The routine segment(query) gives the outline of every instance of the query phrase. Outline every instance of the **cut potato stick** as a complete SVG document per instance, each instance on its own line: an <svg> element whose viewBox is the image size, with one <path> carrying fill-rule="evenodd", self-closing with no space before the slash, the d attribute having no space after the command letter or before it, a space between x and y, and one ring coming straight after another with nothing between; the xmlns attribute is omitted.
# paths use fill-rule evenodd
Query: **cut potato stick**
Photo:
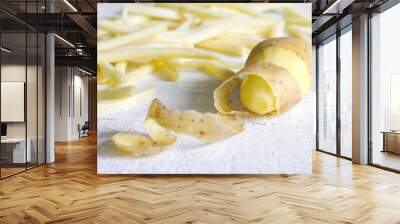
<svg viewBox="0 0 400 224"><path fill-rule="evenodd" d="M201 7L202 3L193 4L177 3L159 3L155 5L157 5L166 8L171 8L177 10L186 11L184 12L190 13L204 19L210 19L229 18L233 16L230 14L219 12L214 11L207 8L205 8Z"/></svg>
<svg viewBox="0 0 400 224"><path fill-rule="evenodd" d="M153 66L149 64L145 64L145 65L140 66L129 72L125 74L125 84L135 84L139 81L149 76L153 71Z"/></svg>
<svg viewBox="0 0 400 224"><path fill-rule="evenodd" d="M221 80L225 80L229 78L235 74L232 70L213 64L205 64L201 66L199 66L199 70L203 72L211 75Z"/></svg>
<svg viewBox="0 0 400 224"><path fill-rule="evenodd" d="M312 23L311 20L312 19L303 15L303 14L292 8L287 6L286 5L283 9L283 13L284 13L287 24L292 25L296 25L310 27Z"/></svg>
<svg viewBox="0 0 400 224"><path fill-rule="evenodd" d="M226 61L219 61L204 59L190 59L188 60L185 59L181 60L173 60L172 62L177 65L179 66L179 68L188 70L192 69L196 69L200 66L204 65L205 64L211 64L222 68L231 69L239 69L243 67L244 63L238 63Z"/></svg>
<svg viewBox="0 0 400 224"><path fill-rule="evenodd" d="M116 112L129 109L132 107L138 105L136 104L144 103L153 99L155 95L155 87L150 87L145 89L135 93L135 94L127 98L116 100L105 100L98 102L97 108L98 112L98 116L100 117Z"/></svg>
<svg viewBox="0 0 400 224"><path fill-rule="evenodd" d="M273 38L277 37L281 37L285 36L285 23L284 21L280 21L276 23L274 27L271 31L271 33L270 37Z"/></svg>
<svg viewBox="0 0 400 224"><path fill-rule="evenodd" d="M258 16L263 16L264 14L258 11L253 9L253 8L247 6L247 4L235 3L223 3L225 4L220 4L216 5L217 7L226 8L232 9L236 11L246 15L260 17Z"/></svg>
<svg viewBox="0 0 400 224"><path fill-rule="evenodd" d="M151 5L147 3L137 3L135 4L126 4L123 6L125 10L129 13L131 13L137 15L143 15L151 17L160 19L179 20L181 19L180 15L174 10L164 8Z"/></svg>
<svg viewBox="0 0 400 224"><path fill-rule="evenodd" d="M210 39L211 40L206 40L195 44L194 46L198 48L200 48L213 51L224 54L232 56L240 57L244 55L247 51L247 49L243 46L236 42L237 43L230 41L226 40Z"/></svg>
<svg viewBox="0 0 400 224"><path fill-rule="evenodd" d="M154 59L156 60L152 60L151 63L154 67L156 72L159 73L160 76L162 80L169 81L175 81L179 79L179 72L177 66L167 60L160 60Z"/></svg>
<svg viewBox="0 0 400 224"><path fill-rule="evenodd" d="M225 32L226 28L225 24L223 23L211 23L213 24L209 24L198 27L188 30L185 31L187 32L177 31L171 31L159 38L162 42L163 41L175 43L184 43L190 46L198 42L215 37L216 36L221 35Z"/></svg>
<svg viewBox="0 0 400 224"><path fill-rule="evenodd" d="M120 85L123 81L123 75L119 70L115 69L112 65L105 63L98 65L99 74L98 81L98 82L102 84L107 84L112 86L116 86Z"/></svg>
<svg viewBox="0 0 400 224"><path fill-rule="evenodd" d="M294 25L307 27L311 27L312 25L311 19L305 20L301 20L294 18L290 17L286 17L285 20L288 25Z"/></svg>
<svg viewBox="0 0 400 224"><path fill-rule="evenodd" d="M125 73L127 68L127 62L117 62L115 66L115 68L121 72L121 73Z"/></svg>
<svg viewBox="0 0 400 224"><path fill-rule="evenodd" d="M135 30L139 29L138 28L137 26L128 26L121 24L117 23L117 22L106 19L102 19L97 21L98 28L100 28L111 33L120 33L124 34L132 32Z"/></svg>
<svg viewBox="0 0 400 224"><path fill-rule="evenodd" d="M133 95L135 91L135 87L133 86L123 86L125 87L109 88L97 91L97 98L99 101L104 100L116 100L126 98Z"/></svg>
<svg viewBox="0 0 400 224"><path fill-rule="evenodd" d="M282 11L283 9L284 4L274 4L256 3L250 3L252 4L247 4L247 7L251 8L256 11L264 13L265 12L273 12Z"/></svg>
<svg viewBox="0 0 400 224"><path fill-rule="evenodd" d="M311 39L310 34L308 34L302 29L297 26L286 26L286 32L291 35L291 36L296 37L305 41L310 42L311 42Z"/></svg>
<svg viewBox="0 0 400 224"><path fill-rule="evenodd" d="M222 38L217 38L221 40L235 41L248 48L248 49L252 49L255 46L260 42L266 39L261 35L255 35L247 36L239 35L235 34L237 35L226 35Z"/></svg>
<svg viewBox="0 0 400 224"><path fill-rule="evenodd" d="M194 58L213 59L218 60L218 58L212 54L206 51L200 49L188 48L172 48L151 48L129 47L131 48L115 49L111 51L107 51L99 52L98 59L98 63L108 63L124 61L130 61L142 63L147 62L153 59L165 59L188 58Z"/></svg>
<svg viewBox="0 0 400 224"><path fill-rule="evenodd" d="M193 24L195 19L194 18L191 14L185 13L184 15L185 21L180 24L180 25L176 27L174 31L185 31L189 29L190 29L191 25Z"/></svg>
<svg viewBox="0 0 400 224"><path fill-rule="evenodd" d="M171 62L176 65L179 69L192 70L197 70L212 76L218 79L223 80L227 79L228 78L234 74L234 73L230 68L236 67L238 68L242 67L242 64L238 64L230 63L230 67L228 62L228 64L224 64L223 62L216 62L209 60L192 60L184 62L176 61Z"/></svg>
<svg viewBox="0 0 400 224"><path fill-rule="evenodd" d="M98 42L97 47L99 51L105 50L113 48L130 43L134 43L136 41L145 39L155 35L158 35L167 29L167 27L163 24L157 24L148 27L137 30L131 33L114 38L103 41Z"/></svg>
<svg viewBox="0 0 400 224"><path fill-rule="evenodd" d="M290 17L294 19L297 19L303 21L308 21L311 19L305 16L301 13L295 9L289 6L284 6L283 8L283 12L286 17Z"/></svg>

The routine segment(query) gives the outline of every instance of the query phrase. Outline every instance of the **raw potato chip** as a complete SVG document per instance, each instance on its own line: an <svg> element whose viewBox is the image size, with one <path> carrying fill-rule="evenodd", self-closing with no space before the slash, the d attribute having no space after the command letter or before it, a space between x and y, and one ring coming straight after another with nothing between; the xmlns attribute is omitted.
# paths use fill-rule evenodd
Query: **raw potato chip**
<svg viewBox="0 0 400 224"><path fill-rule="evenodd" d="M221 140L239 133L244 130L244 124L242 120L236 117L208 113L202 114L193 110L183 111L168 110L158 99L154 99L150 106L148 114L145 120L145 125L149 135L134 133L119 133L113 136L112 140L114 144L120 152L134 156L144 156L153 155L162 152L165 147L176 143L176 137L171 131L188 135L210 142Z"/></svg>

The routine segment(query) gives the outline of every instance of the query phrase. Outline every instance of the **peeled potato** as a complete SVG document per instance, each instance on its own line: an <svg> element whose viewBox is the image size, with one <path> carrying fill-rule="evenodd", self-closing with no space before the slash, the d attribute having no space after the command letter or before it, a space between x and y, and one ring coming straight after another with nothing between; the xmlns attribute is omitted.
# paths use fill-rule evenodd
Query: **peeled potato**
<svg viewBox="0 0 400 224"><path fill-rule="evenodd" d="M311 47L306 42L293 38L272 38L259 43L251 52L247 60L244 68L235 75L223 82L214 92L214 104L217 110L223 114L261 115L276 114L284 112L290 109L301 101L302 96L309 90L311 83ZM236 90L239 90L241 104L244 108L235 107L232 99L232 96Z"/></svg>

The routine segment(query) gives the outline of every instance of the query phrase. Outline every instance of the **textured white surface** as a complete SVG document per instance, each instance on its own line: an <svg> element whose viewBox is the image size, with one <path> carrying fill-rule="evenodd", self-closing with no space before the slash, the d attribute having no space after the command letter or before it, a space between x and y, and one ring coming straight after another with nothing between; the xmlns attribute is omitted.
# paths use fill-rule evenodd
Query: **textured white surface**
<svg viewBox="0 0 400 224"><path fill-rule="evenodd" d="M314 147L314 108L315 94L311 92L303 98L302 102L289 112L279 116L247 121L245 131L224 141L208 144L187 136L178 135L177 143L160 154L154 156L138 158L120 155L114 149L110 139L114 133L122 131L145 132L144 122L149 103L104 117L98 120L98 156L97 169L99 174L278 174L311 173L312 158L310 153ZM182 72L179 82L166 82L152 78L146 81L140 88L154 84L157 88L156 95L167 107L180 110L193 109L202 112L216 112L213 103L212 92L221 82L200 73L190 72Z"/></svg>
<svg viewBox="0 0 400 224"><path fill-rule="evenodd" d="M159 155L140 158L121 156L115 151L110 141L112 134L121 131L145 132L144 121L149 103L126 111L115 113L98 121L98 173L105 174L116 174L120 173L131 174L186 174L190 173L199 174L233 174L296 173L311 173L311 150L314 145L313 125L314 103L314 97L312 92L305 97L301 103L288 113L274 117L248 121L244 132L220 142L208 144L187 136L179 135L177 143ZM188 73L183 73L180 82L168 82L153 80L148 82L157 85L157 96L167 107L179 109L193 109L203 112L215 112L212 102L212 91L220 82L207 78L204 74Z"/></svg>

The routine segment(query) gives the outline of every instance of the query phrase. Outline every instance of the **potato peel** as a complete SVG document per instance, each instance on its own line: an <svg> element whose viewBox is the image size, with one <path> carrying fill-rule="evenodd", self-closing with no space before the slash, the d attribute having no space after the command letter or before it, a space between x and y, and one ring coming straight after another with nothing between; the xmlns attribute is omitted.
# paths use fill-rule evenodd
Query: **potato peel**
<svg viewBox="0 0 400 224"><path fill-rule="evenodd" d="M123 153L127 153L133 156L144 156L153 155L162 152L164 148L173 144L176 142L176 137L172 132L188 135L209 142L219 141L239 133L244 130L244 122L238 117L207 113L203 114L193 110L181 111L167 109L158 99L154 99L151 104L145 121L145 125L149 135L134 133L118 133L112 137L112 141L116 145L118 150Z"/></svg>
<svg viewBox="0 0 400 224"><path fill-rule="evenodd" d="M164 128L174 131L174 132L188 135L211 142L221 140L236 134L244 130L244 125L243 121L235 117L230 117L222 115L207 113L203 114L193 110L181 111L169 110L157 99L153 100L153 101L149 111L147 119L154 119L158 124Z"/></svg>
<svg viewBox="0 0 400 224"><path fill-rule="evenodd" d="M247 60L244 68L235 75L225 81L218 87L214 90L214 104L219 113L226 114L257 115L265 115L278 114L287 111L296 105L307 92L311 83L311 59L310 61L311 50L309 44L299 39L293 38L271 38L260 43L252 50ZM234 107L231 101L231 97L235 91L240 85L240 102L246 109L239 109ZM243 80L253 75L262 79L250 83ZM254 90L259 88L261 91Z"/></svg>

